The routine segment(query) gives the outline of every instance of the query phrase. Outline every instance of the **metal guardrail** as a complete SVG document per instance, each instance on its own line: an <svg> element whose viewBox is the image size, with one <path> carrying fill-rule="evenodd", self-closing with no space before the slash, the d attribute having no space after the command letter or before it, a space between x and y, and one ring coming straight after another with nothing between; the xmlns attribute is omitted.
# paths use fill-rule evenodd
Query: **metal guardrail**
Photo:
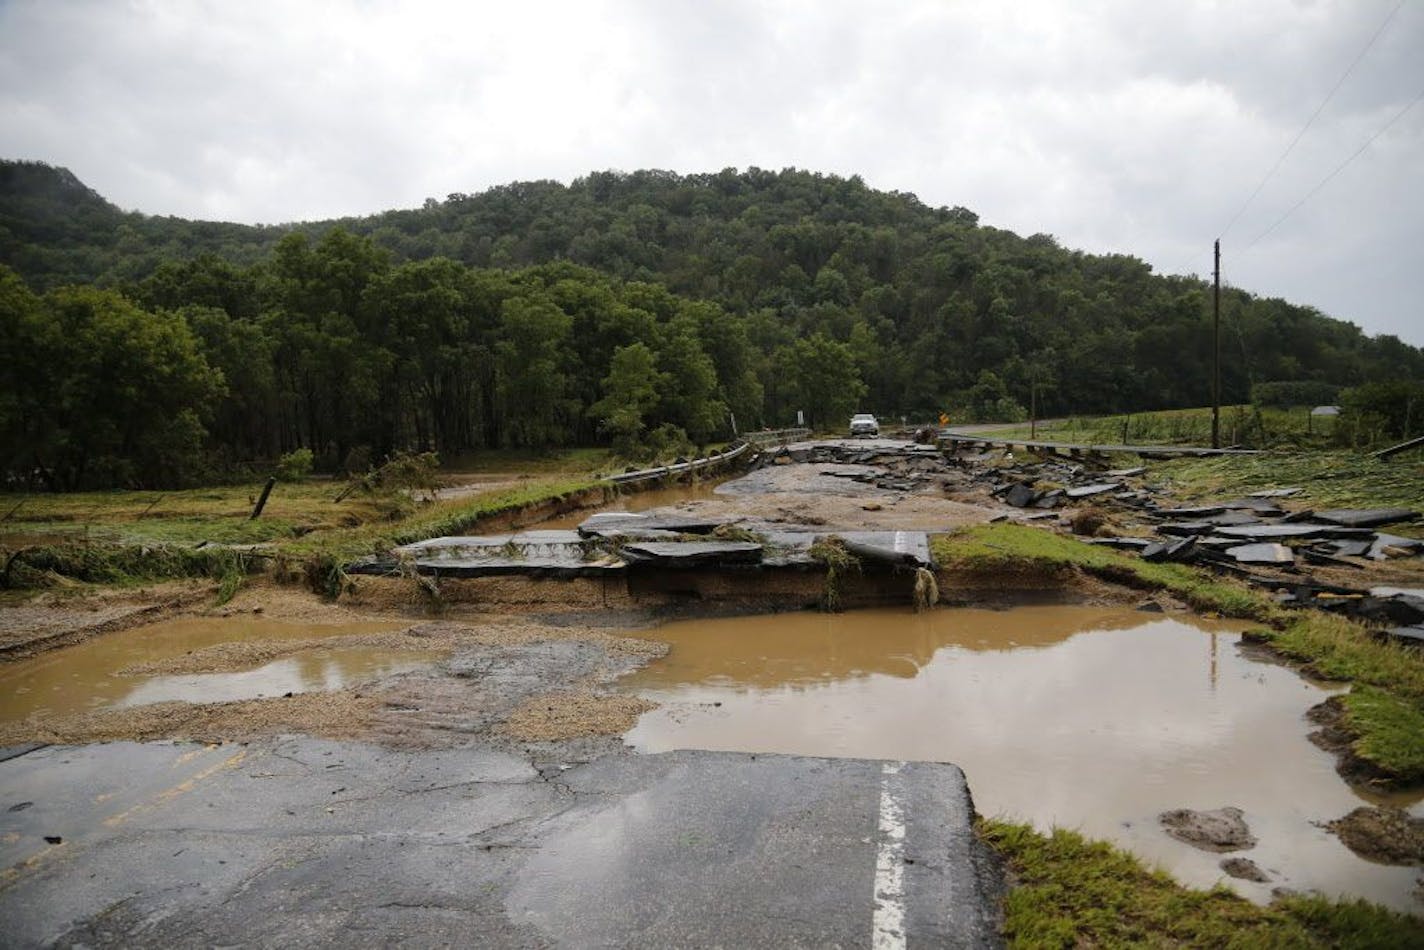
<svg viewBox="0 0 1424 950"><path fill-rule="evenodd" d="M609 476L607 480L619 484L662 478L683 474L723 464L736 459L751 449L752 443L744 441L734 447L720 453L712 453L705 457L684 462L618 474Z"/></svg>
<svg viewBox="0 0 1424 950"><path fill-rule="evenodd" d="M807 428L796 427L776 430L763 430L755 432L745 433L740 437L747 442L759 445L782 444L795 441L802 441L811 435L811 430Z"/></svg>

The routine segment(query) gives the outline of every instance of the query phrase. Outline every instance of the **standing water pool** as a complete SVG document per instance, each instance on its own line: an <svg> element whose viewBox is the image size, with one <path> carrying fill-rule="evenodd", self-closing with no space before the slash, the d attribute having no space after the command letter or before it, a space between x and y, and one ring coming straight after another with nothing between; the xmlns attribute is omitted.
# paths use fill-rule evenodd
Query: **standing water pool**
<svg viewBox="0 0 1424 950"><path fill-rule="evenodd" d="M1041 606L1005 610L941 609L924 613L885 609L839 614L802 613L671 623L651 635L672 645L669 655L621 681L626 688L660 703L625 738L640 752L699 749L950 762L964 769L980 814L1033 822L1041 831L1060 826L1112 841L1196 887L1224 881L1246 896L1265 901L1276 887L1361 897L1418 914L1415 869L1377 865L1355 856L1321 825L1364 803L1415 806L1418 799L1363 798L1337 777L1332 756L1309 743L1306 710L1338 691L1252 655L1239 644L1243 625L1095 606ZM1240 807L1259 844L1227 856L1203 851L1169 837L1158 824L1159 813L1176 808L1213 809L1228 805ZM1233 880L1218 865L1229 856L1249 857L1272 878L1266 885Z"/></svg>
<svg viewBox="0 0 1424 950"><path fill-rule="evenodd" d="M385 622L359 622L340 624L297 624L245 618L184 618L156 623L122 633L100 636L27 659L0 665L0 723L18 721L34 715L63 716L104 709L175 700L198 703L280 696L286 693L339 689L349 684L428 664L439 652L352 645L349 638L399 631L409 624ZM330 649L305 649L293 655L245 664L239 651L228 670L192 674L134 673L127 670L176 659L215 647L298 642L308 646L313 641L331 641Z"/></svg>

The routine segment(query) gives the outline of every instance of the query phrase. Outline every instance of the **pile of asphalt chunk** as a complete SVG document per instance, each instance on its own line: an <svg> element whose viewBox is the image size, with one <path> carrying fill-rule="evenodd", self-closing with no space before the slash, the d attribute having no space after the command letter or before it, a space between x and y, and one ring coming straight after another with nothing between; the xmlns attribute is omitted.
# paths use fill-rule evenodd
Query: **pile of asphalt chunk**
<svg viewBox="0 0 1424 950"><path fill-rule="evenodd" d="M1420 519L1420 512L1404 508L1289 510L1280 501L1303 494L1300 488L1267 489L1233 500L1186 506L1172 505L1162 489L1142 481L1143 468L1102 471L1061 459L980 469L973 477L1004 503L1015 508L1043 510L1029 518L1051 517L1051 510L1079 502L1117 511L1152 525L1151 537L1093 537L1089 542L1137 552L1146 561L1196 564L1231 573L1250 583L1276 591L1277 601L1286 606L1310 606L1342 613L1360 620L1401 641L1424 646L1424 591L1373 591L1315 583L1305 571L1309 566L1364 570L1368 562L1424 554L1424 541L1379 530Z"/></svg>
<svg viewBox="0 0 1424 950"><path fill-rule="evenodd" d="M532 530L509 534L441 537L396 548L386 558L370 558L346 566L347 573L373 575L418 575L456 578L506 576L565 578L617 574L652 569L750 569L775 568L822 569L811 553L814 542L834 536L869 570L899 571L934 567L925 531L829 531L769 522L724 522L664 509L641 513L607 512L593 514L574 531Z"/></svg>
<svg viewBox="0 0 1424 950"><path fill-rule="evenodd" d="M986 483L991 495L1016 508L1049 510L1080 501L1115 504L1131 508L1148 508L1156 505L1160 491L1148 486L1131 487L1127 480L1146 474L1143 467L1099 472L1085 464L1071 463L1056 458L1040 462L1015 464L1006 467L982 469L974 479Z"/></svg>
<svg viewBox="0 0 1424 950"><path fill-rule="evenodd" d="M1142 555L1149 560L1206 561L1222 564L1296 566L1298 558L1310 564L1355 568L1363 566L1346 558L1366 558L1376 560L1414 555L1424 549L1424 542L1374 530L1379 526L1417 520L1420 513L1406 509L1339 509L1321 512L1284 510L1263 499L1250 497L1210 506L1150 510L1143 512L1157 522L1156 531L1160 538L1143 549ZM1192 542L1190 549L1180 546L1183 539Z"/></svg>
<svg viewBox="0 0 1424 950"><path fill-rule="evenodd" d="M1095 538L1094 542L1135 550L1146 560L1198 564L1233 573L1247 582L1276 592L1276 601L1284 606L1311 607L1343 614L1366 623L1403 642L1424 645L1424 590L1372 591L1314 582L1301 565L1363 570L1367 562L1424 554L1424 541L1376 530L1384 526L1416 521L1421 514L1404 508L1308 510L1288 511L1276 505L1272 499L1285 496L1275 491L1233 501L1190 507L1141 509L1155 523L1156 538Z"/></svg>
<svg viewBox="0 0 1424 950"><path fill-rule="evenodd" d="M839 469L822 473L830 477L846 478L888 491L911 492L944 482L959 475L957 466L951 462L933 445L881 441L863 445L850 442L798 443L761 453L749 466L754 469L770 465L803 464L844 466Z"/></svg>

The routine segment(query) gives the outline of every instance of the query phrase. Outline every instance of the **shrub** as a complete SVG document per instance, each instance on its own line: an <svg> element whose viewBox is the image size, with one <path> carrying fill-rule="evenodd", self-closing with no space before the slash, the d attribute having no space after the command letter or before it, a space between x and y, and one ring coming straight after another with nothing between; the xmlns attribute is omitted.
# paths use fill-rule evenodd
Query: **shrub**
<svg viewBox="0 0 1424 950"><path fill-rule="evenodd" d="M1340 386L1320 381L1301 380L1297 381L1278 381L1259 383L1251 386L1251 401L1259 407L1286 408L1335 404L1340 395Z"/></svg>
<svg viewBox="0 0 1424 950"><path fill-rule="evenodd" d="M283 482L301 482L310 476L313 470L314 456L311 450L307 448L301 448L281 456L278 461L275 472L276 477Z"/></svg>

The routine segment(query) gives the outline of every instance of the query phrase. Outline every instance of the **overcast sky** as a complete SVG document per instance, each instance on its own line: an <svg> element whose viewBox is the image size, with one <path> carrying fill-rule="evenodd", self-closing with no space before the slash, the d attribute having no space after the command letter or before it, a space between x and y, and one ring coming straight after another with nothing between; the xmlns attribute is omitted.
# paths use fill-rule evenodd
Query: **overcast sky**
<svg viewBox="0 0 1424 950"><path fill-rule="evenodd" d="M521 179L571 180L592 170L662 168L685 173L754 166L859 174L875 188L913 192L929 205L967 206L994 227L1053 234L1067 247L1138 255L1162 271L1210 273L1211 240L1222 235L1225 280L1253 291L1315 306L1329 314L1424 346L1424 102L1409 110L1330 182L1264 238L1260 235L1424 91L1424 0L1275 0L1072 2L718 2L714 0L552 3L240 2L0 1L0 155L66 166L116 205L149 213L266 223L370 213ZM1227 225L1392 11L1392 19L1279 169L1231 227Z"/></svg>

